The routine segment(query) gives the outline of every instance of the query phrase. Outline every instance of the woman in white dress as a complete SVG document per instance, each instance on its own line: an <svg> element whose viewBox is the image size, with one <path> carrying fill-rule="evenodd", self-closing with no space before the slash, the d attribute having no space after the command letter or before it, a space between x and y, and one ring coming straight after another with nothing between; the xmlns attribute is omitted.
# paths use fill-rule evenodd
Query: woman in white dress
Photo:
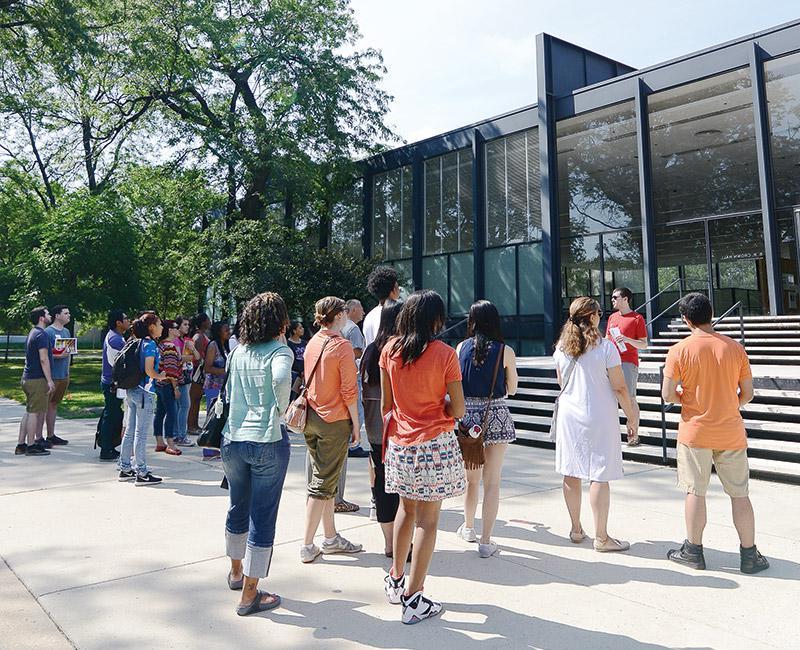
<svg viewBox="0 0 800 650"><path fill-rule="evenodd" d="M582 481L590 481L589 496L595 522L594 550L601 552L624 551L630 547L629 543L608 536L607 525L610 497L609 481L623 478L621 439L618 404L622 407L627 419L628 434L633 437L638 433L639 409L627 391L618 350L611 341L604 339L598 328L602 312L598 303L590 297L580 297L571 302L568 321L563 326L554 356L558 377L562 392L559 398L556 424L556 470L563 475L563 491L571 522L570 541L580 544L586 537L580 521Z"/></svg>

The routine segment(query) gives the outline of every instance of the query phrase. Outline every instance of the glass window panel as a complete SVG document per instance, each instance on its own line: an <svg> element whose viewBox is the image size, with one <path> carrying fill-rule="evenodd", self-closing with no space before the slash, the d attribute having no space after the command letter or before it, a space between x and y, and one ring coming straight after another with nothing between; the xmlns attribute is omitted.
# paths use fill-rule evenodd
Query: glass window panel
<svg viewBox="0 0 800 650"><path fill-rule="evenodd" d="M397 269L401 276L399 280L399 283L401 291L401 299L404 300L414 291L412 260L405 260L403 261L395 261L390 264L396 269Z"/></svg>
<svg viewBox="0 0 800 650"><path fill-rule="evenodd" d="M331 245L356 257L363 256L362 244L363 226L362 179L358 179L349 190L345 191L341 200L332 206Z"/></svg>
<svg viewBox="0 0 800 650"><path fill-rule="evenodd" d="M450 261L450 314L457 315L466 315L473 301L474 293L474 277L473 254L469 252L452 255Z"/></svg>
<svg viewBox="0 0 800 650"><path fill-rule="evenodd" d="M798 266L798 245L796 220L791 210L784 210L778 212L778 224L780 236L780 249L783 302L784 314L800 314L800 266Z"/></svg>
<svg viewBox="0 0 800 650"><path fill-rule="evenodd" d="M527 230L528 212L527 169L527 152L525 144L525 133L523 132L506 137L506 165L507 177L506 181L507 197L507 222L506 243L517 243L523 241Z"/></svg>
<svg viewBox="0 0 800 650"><path fill-rule="evenodd" d="M428 255L440 252L441 244L439 233L439 223L441 219L441 188L440 184L441 172L441 158L436 158L425 161L425 235L424 254Z"/></svg>
<svg viewBox="0 0 800 650"><path fill-rule="evenodd" d="M459 195L458 172L458 153L452 153L441 157L442 171L442 216L440 228L442 245L441 252L456 252L459 248L458 238L459 234L458 205Z"/></svg>
<svg viewBox="0 0 800 650"><path fill-rule="evenodd" d="M540 173L539 144L538 129L531 129L526 132L527 140L528 174L529 215L527 227L527 240L535 240L541 238L541 227L542 223L541 212Z"/></svg>
<svg viewBox="0 0 800 650"><path fill-rule="evenodd" d="M401 236L400 257L404 258L411 257L412 253L413 229L412 202L412 189L413 185L412 176L412 170L409 165L401 169L402 173L402 201L401 224Z"/></svg>
<svg viewBox="0 0 800 650"><path fill-rule="evenodd" d="M459 153L459 221L460 225L459 250L470 250L474 247L473 236L473 222L474 218L473 203L472 172L472 156L470 150L464 150Z"/></svg>
<svg viewBox="0 0 800 650"><path fill-rule="evenodd" d="M800 53L765 62L766 89L771 137L771 147L775 202L778 208L800 205Z"/></svg>
<svg viewBox="0 0 800 650"><path fill-rule="evenodd" d="M515 246L485 250L485 288L487 299L493 302L497 307L501 315L516 315L516 277Z"/></svg>
<svg viewBox="0 0 800 650"><path fill-rule="evenodd" d="M448 278L447 267L447 255L437 255L439 256L425 257L422 261L422 288L436 291L443 299L447 305Z"/></svg>
<svg viewBox="0 0 800 650"><path fill-rule="evenodd" d="M387 174L387 195L386 204L387 226L387 240L386 255L387 259L396 259L401 257L400 250L401 230L402 208L402 173L400 169L396 169Z"/></svg>
<svg viewBox="0 0 800 650"><path fill-rule="evenodd" d="M634 101L628 101L560 121L557 125L558 196L559 200L560 226L562 235L580 235L640 225L641 221Z"/></svg>
<svg viewBox="0 0 800 650"><path fill-rule="evenodd" d="M413 226L411 214L411 200L412 180L411 167L407 166L378 174L373 177L373 258L391 260L411 256Z"/></svg>
<svg viewBox="0 0 800 650"><path fill-rule="evenodd" d="M522 245L518 247L519 265L519 291L520 313L526 315L543 314L543 294L544 290L543 273L542 243L527 245Z"/></svg>
<svg viewBox="0 0 800 650"><path fill-rule="evenodd" d="M385 196L386 174L376 174L373 179L373 217L372 240L372 251L373 257L380 259L385 258L386 235L386 215Z"/></svg>
<svg viewBox="0 0 800 650"><path fill-rule="evenodd" d="M506 203L505 180L505 143L504 138L487 143L485 151L486 163L487 236L487 246L494 246L504 244L506 237Z"/></svg>
<svg viewBox="0 0 800 650"><path fill-rule="evenodd" d="M628 287L634 295L632 305L635 308L645 302L645 284L642 253L642 240L641 229L603 235L603 256L605 279L605 304L607 308L612 308L611 295L616 287Z"/></svg>
<svg viewBox="0 0 800 650"><path fill-rule="evenodd" d="M752 102L753 94L748 69L741 69L654 94L648 100L650 128L653 203L657 223L669 223L694 217L720 215L760 209L760 199Z"/></svg>
<svg viewBox="0 0 800 650"><path fill-rule="evenodd" d="M596 235L591 236L561 239L562 290L563 308L566 312L573 299L584 296L590 296L601 302L600 271L600 238Z"/></svg>

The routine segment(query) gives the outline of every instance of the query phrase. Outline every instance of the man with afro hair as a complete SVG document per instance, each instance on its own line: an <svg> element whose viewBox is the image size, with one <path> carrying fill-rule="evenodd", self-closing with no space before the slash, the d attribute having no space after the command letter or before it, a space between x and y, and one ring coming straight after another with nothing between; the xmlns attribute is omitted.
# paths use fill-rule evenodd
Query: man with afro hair
<svg viewBox="0 0 800 650"><path fill-rule="evenodd" d="M379 326L382 307L387 300L397 301L400 296L400 290L397 271L392 266L377 266L370 274L367 281L367 288L371 295L377 299L379 304L368 313L364 320L363 327L363 333L365 341L365 347L372 343L376 338Z"/></svg>

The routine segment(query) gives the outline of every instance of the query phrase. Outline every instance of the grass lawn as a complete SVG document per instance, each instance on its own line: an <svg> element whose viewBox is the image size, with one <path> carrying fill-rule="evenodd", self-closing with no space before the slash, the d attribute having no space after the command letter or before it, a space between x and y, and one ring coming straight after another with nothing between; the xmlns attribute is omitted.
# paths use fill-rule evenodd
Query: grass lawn
<svg viewBox="0 0 800 650"><path fill-rule="evenodd" d="M78 356L74 361L71 367L70 374L71 381L64 399L59 406L58 415L66 419L98 417L104 403L103 397L100 386L101 359L82 358ZM12 399L24 404L25 397L20 384L24 363L20 361L0 362L0 396Z"/></svg>

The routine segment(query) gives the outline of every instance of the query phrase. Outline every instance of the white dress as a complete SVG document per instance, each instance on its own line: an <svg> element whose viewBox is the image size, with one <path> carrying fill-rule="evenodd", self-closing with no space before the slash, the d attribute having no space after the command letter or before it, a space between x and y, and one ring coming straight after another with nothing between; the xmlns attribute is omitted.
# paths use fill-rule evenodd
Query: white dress
<svg viewBox="0 0 800 650"><path fill-rule="evenodd" d="M561 474L586 480L604 482L623 478L621 435L617 400L612 389L607 373L607 369L621 365L620 355L614 344L606 339L601 339L597 345L580 356L574 366L567 388L560 397L556 427L556 471ZM563 381L571 360L560 348L553 355Z"/></svg>

